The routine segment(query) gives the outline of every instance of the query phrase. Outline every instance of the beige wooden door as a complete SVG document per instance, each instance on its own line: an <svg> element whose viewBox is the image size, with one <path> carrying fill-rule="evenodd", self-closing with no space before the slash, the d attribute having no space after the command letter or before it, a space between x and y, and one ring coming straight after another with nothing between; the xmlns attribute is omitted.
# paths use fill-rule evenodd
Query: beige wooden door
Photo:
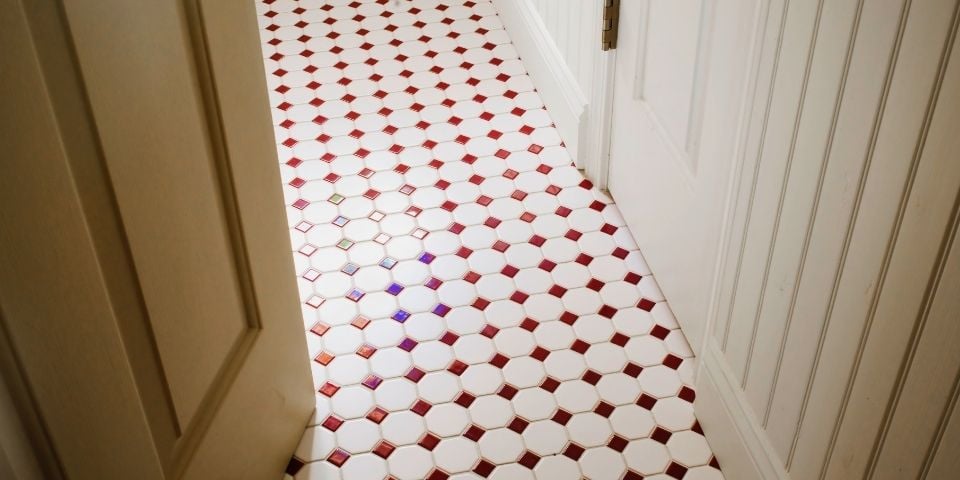
<svg viewBox="0 0 960 480"><path fill-rule="evenodd" d="M632 0L620 2L619 36L616 54L608 186L694 349L698 353L705 334L723 228L729 222L724 219L726 198L749 87L758 22L758 1L740 0L720 4L698 0Z"/></svg>
<svg viewBox="0 0 960 480"><path fill-rule="evenodd" d="M3 331L54 451L46 461L49 474L75 479L279 479L314 403L286 230L253 3L223 0L90 1L2 0L0 72L5 99L0 104L3 161L0 165L0 303Z"/></svg>

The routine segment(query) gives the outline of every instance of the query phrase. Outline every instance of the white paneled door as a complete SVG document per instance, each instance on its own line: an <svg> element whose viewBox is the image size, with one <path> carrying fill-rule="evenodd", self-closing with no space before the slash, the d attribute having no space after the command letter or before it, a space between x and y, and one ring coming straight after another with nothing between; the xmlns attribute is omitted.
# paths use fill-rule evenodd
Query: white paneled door
<svg viewBox="0 0 960 480"><path fill-rule="evenodd" d="M621 2L614 85L613 127L610 150L609 187L669 300L694 350L698 353L708 324L714 274L724 227L725 206L731 172L735 168L742 121L748 108L751 74L754 64L758 19L757 0L723 1L723 8L703 0L641 0Z"/></svg>
<svg viewBox="0 0 960 480"><path fill-rule="evenodd" d="M66 2L3 0L0 4L0 88L4 93L0 116L0 304L0 371L13 362L43 427L30 432L50 446L43 478L164 480L279 479L315 405L292 266L253 2L198 0Z"/></svg>

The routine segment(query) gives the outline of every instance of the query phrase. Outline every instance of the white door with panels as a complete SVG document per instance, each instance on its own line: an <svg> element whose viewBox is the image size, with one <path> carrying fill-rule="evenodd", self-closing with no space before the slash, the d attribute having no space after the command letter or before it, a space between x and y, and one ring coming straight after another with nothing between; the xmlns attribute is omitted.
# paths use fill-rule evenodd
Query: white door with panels
<svg viewBox="0 0 960 480"><path fill-rule="evenodd" d="M739 0L719 3L700 0L629 0L620 2L619 27L616 54L608 186L659 282L694 350L698 353L707 328L715 270L724 226L725 202L746 108L757 25L757 0Z"/></svg>
<svg viewBox="0 0 960 480"><path fill-rule="evenodd" d="M253 2L224 0L104 1L95 2L2 0L0 19L0 85L7 96L0 104L0 131L17 135L0 135L0 253L0 294L0 374L15 370L26 386L30 417L39 417L36 438L45 438L44 479L279 479L315 405L291 259Z"/></svg>

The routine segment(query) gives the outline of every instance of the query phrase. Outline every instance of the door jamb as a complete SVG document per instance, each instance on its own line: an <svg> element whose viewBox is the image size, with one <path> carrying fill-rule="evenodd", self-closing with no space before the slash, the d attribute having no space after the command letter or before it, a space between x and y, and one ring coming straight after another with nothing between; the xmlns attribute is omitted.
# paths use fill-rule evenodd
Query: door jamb
<svg viewBox="0 0 960 480"><path fill-rule="evenodd" d="M610 150L612 131L613 94L614 88L616 57L616 49L600 53L594 73L594 88L584 120L580 126L588 130L584 136L588 140L585 144L585 152L579 157L585 160L584 164L586 172L597 188L606 192L609 178Z"/></svg>

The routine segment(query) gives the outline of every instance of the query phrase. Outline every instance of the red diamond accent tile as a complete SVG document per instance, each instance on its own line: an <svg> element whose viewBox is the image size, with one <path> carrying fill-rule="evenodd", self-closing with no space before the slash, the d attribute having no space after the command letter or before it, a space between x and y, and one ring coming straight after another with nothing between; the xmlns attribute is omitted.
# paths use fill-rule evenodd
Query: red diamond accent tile
<svg viewBox="0 0 960 480"><path fill-rule="evenodd" d="M410 410L421 416L423 416L432 408L431 404L423 400L418 400Z"/></svg>
<svg viewBox="0 0 960 480"><path fill-rule="evenodd" d="M327 461L336 466L340 467L349 460L350 454L344 450L340 448L336 449L328 456Z"/></svg>
<svg viewBox="0 0 960 480"><path fill-rule="evenodd" d="M463 435L465 437L475 442L479 441L480 439L486 432L484 429L476 425L471 425Z"/></svg>
<svg viewBox="0 0 960 480"><path fill-rule="evenodd" d="M686 474L688 470L686 467L676 462L671 462L671 463L666 470L666 474L676 479L682 479Z"/></svg>
<svg viewBox="0 0 960 480"><path fill-rule="evenodd" d="M449 345L453 345L459 337L457 334L448 331L444 333L444 334L440 339L441 342Z"/></svg>
<svg viewBox="0 0 960 480"><path fill-rule="evenodd" d="M389 457L393 453L396 448L394 445L384 440L381 440L374 449L373 453L380 457L385 459Z"/></svg>
<svg viewBox="0 0 960 480"><path fill-rule="evenodd" d="M449 477L449 475L441 470L435 469L430 472L430 473L425 480L447 480Z"/></svg>
<svg viewBox="0 0 960 480"><path fill-rule="evenodd" d="M650 332L650 336L651 335L662 340L666 339L670 332L670 330L662 326L658 325L654 325Z"/></svg>
<svg viewBox="0 0 960 480"><path fill-rule="evenodd" d="M472 471L476 474L484 478L487 478L493 472L496 467L496 465L492 463L485 459L481 459Z"/></svg>
<svg viewBox="0 0 960 480"><path fill-rule="evenodd" d="M531 357L536 359L542 362L546 360L546 358L550 355L550 351L542 347L538 346L530 353Z"/></svg>
<svg viewBox="0 0 960 480"><path fill-rule="evenodd" d="M644 368L634 363L630 362L624 368L623 373L624 373L632 377L637 378L643 370Z"/></svg>
<svg viewBox="0 0 960 480"><path fill-rule="evenodd" d="M419 440L418 445L426 449L432 451L440 442L440 438L428 432Z"/></svg>
<svg viewBox="0 0 960 480"><path fill-rule="evenodd" d="M573 443L569 443L565 448L562 453L565 456L573 460L579 460L582 455L585 451L583 447Z"/></svg>
<svg viewBox="0 0 960 480"><path fill-rule="evenodd" d="M642 394L637 401L636 404L648 410L652 410L657 402L656 398L646 394Z"/></svg>
<svg viewBox="0 0 960 480"><path fill-rule="evenodd" d="M323 365L327 365L335 358L334 355L324 351L318 354L314 359L317 363Z"/></svg>
<svg viewBox="0 0 960 480"><path fill-rule="evenodd" d="M532 470L539 462L541 458L540 456L528 450L521 457L518 461L518 463Z"/></svg>
<svg viewBox="0 0 960 480"><path fill-rule="evenodd" d="M456 375L461 375L468 369L469 365L465 363L458 360L454 360L447 369L450 372Z"/></svg>
<svg viewBox="0 0 960 480"><path fill-rule="evenodd" d="M379 407L375 407L367 414L366 418L374 423L379 424L387 417L389 413L385 410Z"/></svg>
<svg viewBox="0 0 960 480"><path fill-rule="evenodd" d="M562 425L566 425L572 417L572 414L562 409L558 409L555 413L551 419L555 422Z"/></svg>
<svg viewBox="0 0 960 480"><path fill-rule="evenodd" d="M469 408L470 405L475 401L476 397L471 394L466 392L462 392L455 400L454 402L459 405L465 408Z"/></svg>
<svg viewBox="0 0 960 480"><path fill-rule="evenodd" d="M683 360L682 358L669 354L663 359L662 363L666 366L672 369L676 370L682 364Z"/></svg>
<svg viewBox="0 0 960 480"><path fill-rule="evenodd" d="M359 347L356 353L360 356L368 359L376 352L376 348L370 345L364 344Z"/></svg>
<svg viewBox="0 0 960 480"><path fill-rule="evenodd" d="M608 403L602 401L594 408L594 412L604 417L608 417L614 412L615 408L614 406Z"/></svg>
<svg viewBox="0 0 960 480"><path fill-rule="evenodd" d="M536 329L539 324L538 322L530 318L526 318L521 322L520 327L526 330L532 332Z"/></svg>
<svg viewBox="0 0 960 480"><path fill-rule="evenodd" d="M529 424L528 420L518 417L514 417L512 421L508 424L507 428L519 434L523 433Z"/></svg>
<svg viewBox="0 0 960 480"><path fill-rule="evenodd" d="M688 402L689 403L693 403L695 399L695 391L689 387L685 386L681 388L679 394L678 392L678 397Z"/></svg>
<svg viewBox="0 0 960 480"><path fill-rule="evenodd" d="M312 328L311 326L310 332L318 336L323 336L330 328L330 326L326 324L321 322L317 322Z"/></svg>
<svg viewBox="0 0 960 480"><path fill-rule="evenodd" d="M602 377L601 373L591 370L587 370L580 379L587 383L595 386L599 382Z"/></svg>
<svg viewBox="0 0 960 480"><path fill-rule="evenodd" d="M604 287L605 283L599 280L595 279L591 279L586 285L586 287L590 289L598 292Z"/></svg>
<svg viewBox="0 0 960 480"><path fill-rule="evenodd" d="M518 389L508 384L504 384L501 388L497 393L500 397L506 398L504 399L511 400L518 393Z"/></svg>
<svg viewBox="0 0 960 480"><path fill-rule="evenodd" d="M655 302L652 301L647 299L641 299L637 306L641 309L647 311L651 311L655 305Z"/></svg>
<svg viewBox="0 0 960 480"><path fill-rule="evenodd" d="M519 304L523 304L529 297L529 295L523 292L517 291L511 295L510 299L515 302Z"/></svg>
<svg viewBox="0 0 960 480"><path fill-rule="evenodd" d="M658 426L654 430L650 437L654 440L662 444L666 444L672 435L672 432Z"/></svg>
<svg viewBox="0 0 960 480"><path fill-rule="evenodd" d="M600 309L598 313L602 316L609 318L613 318L617 311L617 309L611 306L607 305L603 305Z"/></svg>
<svg viewBox="0 0 960 480"><path fill-rule="evenodd" d="M618 435L614 435L607 444L608 447L614 450L620 452L624 452L630 441Z"/></svg>
<svg viewBox="0 0 960 480"><path fill-rule="evenodd" d="M343 420L332 415L330 415L323 421L321 425L325 428L331 431L336 431L343 424Z"/></svg>
<svg viewBox="0 0 960 480"><path fill-rule="evenodd" d="M419 382L425 374L425 372L419 368L413 367L405 374L405 378L415 383Z"/></svg>
<svg viewBox="0 0 960 480"><path fill-rule="evenodd" d="M480 333L485 336L489 338L493 338L499 331L497 327L488 324L482 329Z"/></svg>
<svg viewBox="0 0 960 480"><path fill-rule="evenodd" d="M545 259L539 263L539 268L548 272L550 272L555 268L557 264L555 262Z"/></svg>
<svg viewBox="0 0 960 480"><path fill-rule="evenodd" d="M510 358L502 354L498 353L493 356L489 362L490 364L502 369L509 362Z"/></svg>
<svg viewBox="0 0 960 480"><path fill-rule="evenodd" d="M326 396L331 397L336 394L341 387L337 385L330 382L326 382L323 386L320 387L319 392L320 393Z"/></svg>
<svg viewBox="0 0 960 480"><path fill-rule="evenodd" d="M551 377L548 377L541 383L540 388L552 393L556 391L560 384L559 381Z"/></svg>

